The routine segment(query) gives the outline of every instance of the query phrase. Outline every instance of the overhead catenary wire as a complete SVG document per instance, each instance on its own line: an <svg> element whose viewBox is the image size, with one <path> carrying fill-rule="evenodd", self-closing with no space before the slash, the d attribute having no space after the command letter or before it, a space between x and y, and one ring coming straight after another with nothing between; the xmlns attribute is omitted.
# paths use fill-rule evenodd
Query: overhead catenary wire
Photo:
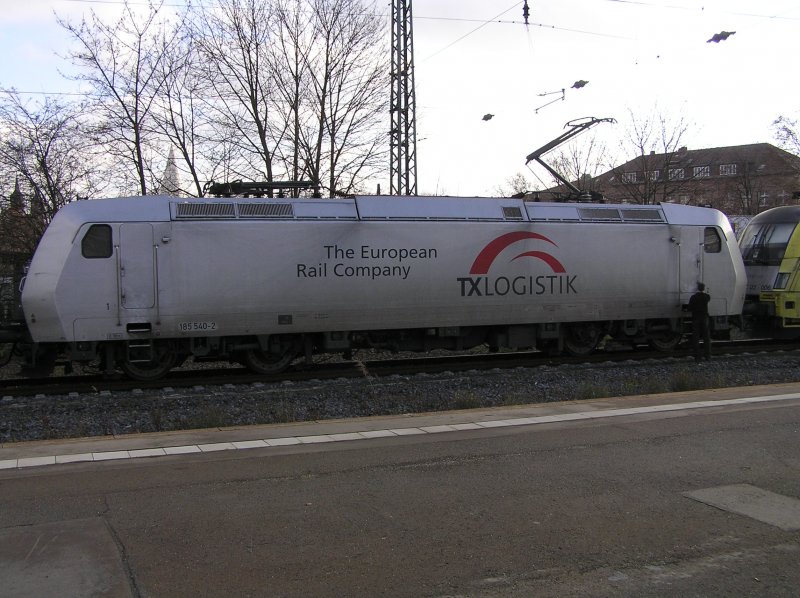
<svg viewBox="0 0 800 598"><path fill-rule="evenodd" d="M431 55L425 58L424 60L428 60L440 54L462 40L476 32L512 10L522 5L522 2L516 2L515 4L490 19L483 22L477 27L463 35Z"/></svg>
<svg viewBox="0 0 800 598"><path fill-rule="evenodd" d="M516 9L522 9L524 2L520 0L490 19L479 19L460 17L414 15L414 20L424 20L466 22L475 22L479 25L435 52L423 60L428 60L444 52L458 43L490 24L525 25L523 20L506 20L499 18ZM603 0L604 2L656 9L669 9L689 11L706 11L705 7L680 6L675 4L637 0ZM529 22L526 26L607 38L631 40L635 38L610 34L597 31L591 31L541 23ZM0 94L40 95L90 97L92 92L68 91L49 91L19 90L7 87L0 89ZM136 5L146 6L152 3L142 0L57 0L58 2L79 4ZM778 15L730 12L740 16L779 20L799 20L800 18ZM168 7L188 7L191 3L179 0L170 2L165 0L161 6ZM199 0L194 4L212 6L220 4L220 0ZM381 17L389 15L376 14L375 16ZM714 12L728 12L716 10Z"/></svg>

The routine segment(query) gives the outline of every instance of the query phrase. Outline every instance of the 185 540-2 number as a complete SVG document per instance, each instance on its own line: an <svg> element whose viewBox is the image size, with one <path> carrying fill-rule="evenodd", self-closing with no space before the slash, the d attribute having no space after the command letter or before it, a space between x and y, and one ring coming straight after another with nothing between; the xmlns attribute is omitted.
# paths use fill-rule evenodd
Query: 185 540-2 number
<svg viewBox="0 0 800 598"><path fill-rule="evenodd" d="M191 321L189 322L182 322L178 323L178 329L182 332L209 332L217 330L217 323L212 321Z"/></svg>

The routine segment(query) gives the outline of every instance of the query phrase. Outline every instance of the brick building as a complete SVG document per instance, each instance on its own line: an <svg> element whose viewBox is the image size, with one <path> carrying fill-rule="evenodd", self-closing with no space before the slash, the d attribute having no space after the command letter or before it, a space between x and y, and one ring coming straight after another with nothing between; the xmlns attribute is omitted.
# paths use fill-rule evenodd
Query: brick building
<svg viewBox="0 0 800 598"><path fill-rule="evenodd" d="M660 154L653 152L633 159L594 178L587 178L580 187L584 190L602 193L607 201L646 204L669 202L713 207L731 215L755 214L772 207L800 203L800 157L767 143L692 150L683 147L675 152Z"/></svg>

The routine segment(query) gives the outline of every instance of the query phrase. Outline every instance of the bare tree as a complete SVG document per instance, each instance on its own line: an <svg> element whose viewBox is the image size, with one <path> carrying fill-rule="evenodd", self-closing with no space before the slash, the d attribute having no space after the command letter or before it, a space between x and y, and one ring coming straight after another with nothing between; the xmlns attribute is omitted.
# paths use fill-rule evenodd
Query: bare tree
<svg viewBox="0 0 800 598"><path fill-rule="evenodd" d="M735 213L741 215L754 215L759 213L764 207L762 204L762 198L766 190L763 179L758 174L756 165L752 162L742 161L741 166L734 180L734 189L733 193L737 201L734 208Z"/></svg>
<svg viewBox="0 0 800 598"><path fill-rule="evenodd" d="M261 0L223 0L214 8L200 8L194 23L193 38L205 66L204 74L208 83L207 89L214 95L211 105L216 114L215 135L220 139L226 138L241 160L239 166L231 165L233 175L242 178L251 177L256 171L269 182L274 178L274 158L280 152L285 132L285 117L275 113L276 95L270 62L272 58L272 36L276 19L272 4Z"/></svg>
<svg viewBox="0 0 800 598"><path fill-rule="evenodd" d="M531 189L531 185L526 177L523 173L518 172L507 179L504 185L497 186L494 190L494 193L499 197L508 197L523 194Z"/></svg>
<svg viewBox="0 0 800 598"><path fill-rule="evenodd" d="M46 227L61 207L81 194L92 194L97 190L94 164L92 160L91 148L87 148L81 125L81 106L60 103L48 97L41 102L23 102L16 93L0 96L0 188L8 194L0 197L0 321L14 316L14 307L19 302L18 283L23 275L25 265L32 255Z"/></svg>
<svg viewBox="0 0 800 598"><path fill-rule="evenodd" d="M152 129L150 120L155 99L163 86L162 63L171 50L170 43L164 39L164 24L160 17L161 4L149 4L145 16L139 16L128 1L124 0L121 18L114 24L105 23L93 10L88 18L76 24L59 18L60 25L70 34L78 46L69 56L82 71L76 78L89 84L93 90L95 103L93 109L98 121L95 131L98 141L107 147L109 153L130 169L125 174L130 174L140 193L146 196L151 176L148 151L148 136Z"/></svg>
<svg viewBox="0 0 800 598"><path fill-rule="evenodd" d="M304 131L303 144L310 175L317 180L327 179L327 187L331 195L340 192L348 193L357 190L366 180L385 168L388 135L385 131L384 116L388 112L389 70L382 21L370 10L365 10L361 0L310 0L310 7L314 16L314 44L306 54L314 105L314 122Z"/></svg>
<svg viewBox="0 0 800 598"><path fill-rule="evenodd" d="M159 65L159 77L163 83L154 101L153 122L159 135L166 139L167 153L161 158L168 160L174 147L181 158L175 160L176 168L187 178L191 180L191 187L179 189L185 195L200 197L203 193L205 174L211 179L219 161L218 142L210 135L210 109L205 98L209 90L206 80L198 74L201 70L193 39L180 22L169 38L173 41L161 40L170 47L163 48L164 58Z"/></svg>
<svg viewBox="0 0 800 598"><path fill-rule="evenodd" d="M688 126L682 117L674 121L658 111L640 118L630 111L630 123L620 144L621 151L626 155L635 155L633 159L612 170L616 183L615 188L625 196L617 199L623 199L639 204L652 204L672 199L685 189L688 179L679 167L681 157L680 152Z"/></svg>
<svg viewBox="0 0 800 598"><path fill-rule="evenodd" d="M305 176L317 181L308 170L301 154L301 141L304 128L312 115L307 108L311 94L306 89L309 68L307 52L313 41L312 25L300 2L293 0L278 0L276 7L278 23L272 73L281 102L287 110L288 142L290 146L285 157L286 161L285 170L292 180L298 181Z"/></svg>
<svg viewBox="0 0 800 598"><path fill-rule="evenodd" d="M797 128L798 124L797 121L780 115L772 124L775 137L779 143L780 147L797 155L800 155L800 135Z"/></svg>
<svg viewBox="0 0 800 598"><path fill-rule="evenodd" d="M565 179L573 182L578 189L591 192L596 190L597 181L594 177L602 171L608 161L608 152L605 144L594 135L582 142L576 141L570 142L564 149L558 151L549 163L552 168Z"/></svg>
<svg viewBox="0 0 800 598"><path fill-rule="evenodd" d="M82 115L84 111L81 106L64 104L47 97L41 103L25 102L16 94L8 94L0 102L0 129L3 133L0 139L0 180L4 188L13 188L18 181L21 194L29 198L25 228L11 227L2 231L4 237L17 237L16 245L23 246L32 252L46 226L61 207L79 196L95 195L99 190L100 177L83 129Z"/></svg>
<svg viewBox="0 0 800 598"><path fill-rule="evenodd" d="M78 24L59 21L77 43L70 57L82 70L77 78L91 85L93 96L91 138L104 148L105 160L117 166L115 180L122 191L135 187L141 195L157 187L170 151L175 151L176 165L189 183L184 193L201 196L207 180L257 179L271 181L281 177L323 181L331 193L355 191L369 178L384 170L387 149L384 118L388 101L388 69L383 20L357 0L228 0L188 7L171 27L162 4L149 4L141 16L134 11L132 1L124 0L121 19L107 24L93 12Z"/></svg>

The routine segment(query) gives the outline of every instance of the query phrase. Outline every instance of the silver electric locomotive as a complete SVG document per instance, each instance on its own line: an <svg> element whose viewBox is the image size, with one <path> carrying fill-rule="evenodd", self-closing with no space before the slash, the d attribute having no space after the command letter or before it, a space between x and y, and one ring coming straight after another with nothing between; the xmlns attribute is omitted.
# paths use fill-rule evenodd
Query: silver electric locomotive
<svg viewBox="0 0 800 598"><path fill-rule="evenodd" d="M464 349L478 345L589 353L604 338L670 349L682 339L682 306L701 280L711 292L710 312L717 333L725 333L728 316L741 314L746 282L741 255L727 219L717 210L669 204L651 206L531 202L520 199L360 196L348 199L252 199L238 198L183 200L169 196L78 201L60 209L41 240L24 283L22 303L26 325L38 355L65 353L71 361L102 359L108 369L119 366L131 377L143 379L160 377L187 357L238 361L261 373L279 372L298 356L371 347L394 350Z"/></svg>

